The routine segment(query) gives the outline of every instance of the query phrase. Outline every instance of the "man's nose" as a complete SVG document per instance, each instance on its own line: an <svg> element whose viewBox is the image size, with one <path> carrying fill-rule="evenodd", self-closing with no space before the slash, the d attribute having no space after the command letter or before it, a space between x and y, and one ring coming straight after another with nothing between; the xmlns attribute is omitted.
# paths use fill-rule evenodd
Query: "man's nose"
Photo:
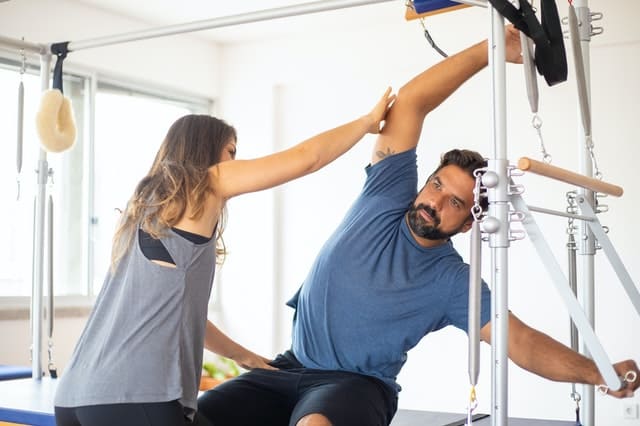
<svg viewBox="0 0 640 426"><path fill-rule="evenodd" d="M437 212L439 212L443 206L444 198L441 194L436 194L428 203L428 205Z"/></svg>

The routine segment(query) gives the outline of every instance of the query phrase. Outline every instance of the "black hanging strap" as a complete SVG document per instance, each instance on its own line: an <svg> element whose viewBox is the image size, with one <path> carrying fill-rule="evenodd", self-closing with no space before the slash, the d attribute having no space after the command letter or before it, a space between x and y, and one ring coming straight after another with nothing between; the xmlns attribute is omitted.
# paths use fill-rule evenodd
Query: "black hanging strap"
<svg viewBox="0 0 640 426"><path fill-rule="evenodd" d="M554 0L542 0L541 5L541 15L542 25L548 40L548 46L542 49L536 49L535 55L538 72L544 76L549 86L566 81L568 72L566 54L564 43L564 38L556 4ZM522 4L527 2L522 0Z"/></svg>
<svg viewBox="0 0 640 426"><path fill-rule="evenodd" d="M527 0L520 0L520 8L516 9L508 0L489 0L492 6L518 29L533 40L535 44L535 62L538 72L543 75L548 85L551 86L567 80L567 63L562 31L555 0L541 0L541 23L537 18L534 10Z"/></svg>
<svg viewBox="0 0 640 426"><path fill-rule="evenodd" d="M53 79L53 89L59 89L63 94L63 62L69 52L68 47L69 42L63 42L61 43L56 43L51 45L51 51L56 57L56 63L54 68Z"/></svg>
<svg viewBox="0 0 640 426"><path fill-rule="evenodd" d="M520 5L520 9L516 9L514 5L508 1L502 0L489 0L492 5L500 14L506 18L518 29L534 40L537 38L544 37L544 33L540 24L535 16L535 13L527 1L523 0Z"/></svg>

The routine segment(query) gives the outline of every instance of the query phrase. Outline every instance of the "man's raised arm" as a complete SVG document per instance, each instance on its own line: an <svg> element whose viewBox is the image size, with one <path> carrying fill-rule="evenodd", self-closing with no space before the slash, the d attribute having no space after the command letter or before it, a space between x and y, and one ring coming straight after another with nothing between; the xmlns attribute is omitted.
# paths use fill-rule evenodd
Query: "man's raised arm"
<svg viewBox="0 0 640 426"><path fill-rule="evenodd" d="M466 81L487 65L488 61L488 45L486 40L449 57L419 74L403 86L399 91L397 97L386 118L385 125L378 137L372 153L371 164L375 164L387 156L396 154L417 147L424 119L428 113L437 107L462 85ZM505 30L506 44L506 58L508 62L522 63L519 33L513 26L507 26Z"/></svg>

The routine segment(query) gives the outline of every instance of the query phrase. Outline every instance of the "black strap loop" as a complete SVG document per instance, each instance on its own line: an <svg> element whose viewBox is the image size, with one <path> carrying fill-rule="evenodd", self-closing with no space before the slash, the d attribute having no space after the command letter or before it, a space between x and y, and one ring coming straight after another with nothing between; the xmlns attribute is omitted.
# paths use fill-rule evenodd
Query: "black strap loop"
<svg viewBox="0 0 640 426"><path fill-rule="evenodd" d="M63 94L63 62L69 52L68 47L69 42L64 42L60 43L55 43L51 45L51 51L56 57L56 63L54 68L53 77L53 84L52 88L60 90Z"/></svg>
<svg viewBox="0 0 640 426"><path fill-rule="evenodd" d="M539 73L543 75L548 85L552 86L558 83L566 81L568 72L566 54L564 43L564 38L558 13L555 1L551 0L543 0L541 4L541 17L545 33L548 40L548 46L541 49L536 48L535 56L536 58L535 62Z"/></svg>
<svg viewBox="0 0 640 426"><path fill-rule="evenodd" d="M567 63L562 31L555 0L541 0L541 23L537 18L534 10L527 0L519 0L520 8L516 9L508 0L489 0L492 6L518 29L533 40L535 44L535 62L538 72L543 75L547 84L551 86L567 80Z"/></svg>

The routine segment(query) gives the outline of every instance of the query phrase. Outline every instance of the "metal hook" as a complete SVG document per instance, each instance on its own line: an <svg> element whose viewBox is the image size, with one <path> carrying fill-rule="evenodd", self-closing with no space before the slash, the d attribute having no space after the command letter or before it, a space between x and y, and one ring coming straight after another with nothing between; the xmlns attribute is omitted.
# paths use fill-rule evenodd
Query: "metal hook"
<svg viewBox="0 0 640 426"><path fill-rule="evenodd" d="M526 233L524 230L512 229L508 231L510 232L508 237L509 241L513 241L522 240L526 237Z"/></svg>
<svg viewBox="0 0 640 426"><path fill-rule="evenodd" d="M507 170L509 176L511 177L515 177L524 176L525 172L521 170L516 167L518 166L508 165Z"/></svg>
<svg viewBox="0 0 640 426"><path fill-rule="evenodd" d="M531 121L532 126L536 129L540 129L541 128L543 123L541 118L540 118L538 114L534 114L534 115L532 118L532 123Z"/></svg>
<svg viewBox="0 0 640 426"><path fill-rule="evenodd" d="M469 404L467 408L467 421L465 425L466 426L471 426L473 422L473 413L476 408L477 408L478 404L478 402L476 396L475 388L473 385L471 388L470 395Z"/></svg>
<svg viewBox="0 0 640 426"><path fill-rule="evenodd" d="M545 163L550 164L552 161L552 156L547 152L542 134L541 129L543 123L541 119L538 114L534 114L531 123L536 132L540 146L540 149L543 157L542 158Z"/></svg>
<svg viewBox="0 0 640 426"><path fill-rule="evenodd" d="M524 185L520 184L513 184L508 186L508 194L511 195L520 195L524 193L525 189Z"/></svg>
<svg viewBox="0 0 640 426"><path fill-rule="evenodd" d="M471 209L471 213L475 221L481 222L483 215L483 210L480 204L480 200L483 196L481 189L482 180L485 172L486 172L486 168L480 168L475 170L474 170L473 174L475 178L475 183L473 191L474 203Z"/></svg>
<svg viewBox="0 0 640 426"><path fill-rule="evenodd" d="M622 384L621 389L626 388L630 384L636 381L638 377L637 372L633 370L628 370L623 376L619 377ZM605 395L609 392L610 388L606 385L598 385L597 390L601 395Z"/></svg>
<svg viewBox="0 0 640 426"><path fill-rule="evenodd" d="M581 394L574 390L571 394L571 398L576 402L577 405L581 400Z"/></svg>
<svg viewBox="0 0 640 426"><path fill-rule="evenodd" d="M631 370L626 372L622 379L627 383L631 383L635 382L637 378L637 374L636 371Z"/></svg>
<svg viewBox="0 0 640 426"><path fill-rule="evenodd" d="M524 212L520 211L510 211L509 214L509 221L512 222L522 222L526 219L526 215Z"/></svg>

